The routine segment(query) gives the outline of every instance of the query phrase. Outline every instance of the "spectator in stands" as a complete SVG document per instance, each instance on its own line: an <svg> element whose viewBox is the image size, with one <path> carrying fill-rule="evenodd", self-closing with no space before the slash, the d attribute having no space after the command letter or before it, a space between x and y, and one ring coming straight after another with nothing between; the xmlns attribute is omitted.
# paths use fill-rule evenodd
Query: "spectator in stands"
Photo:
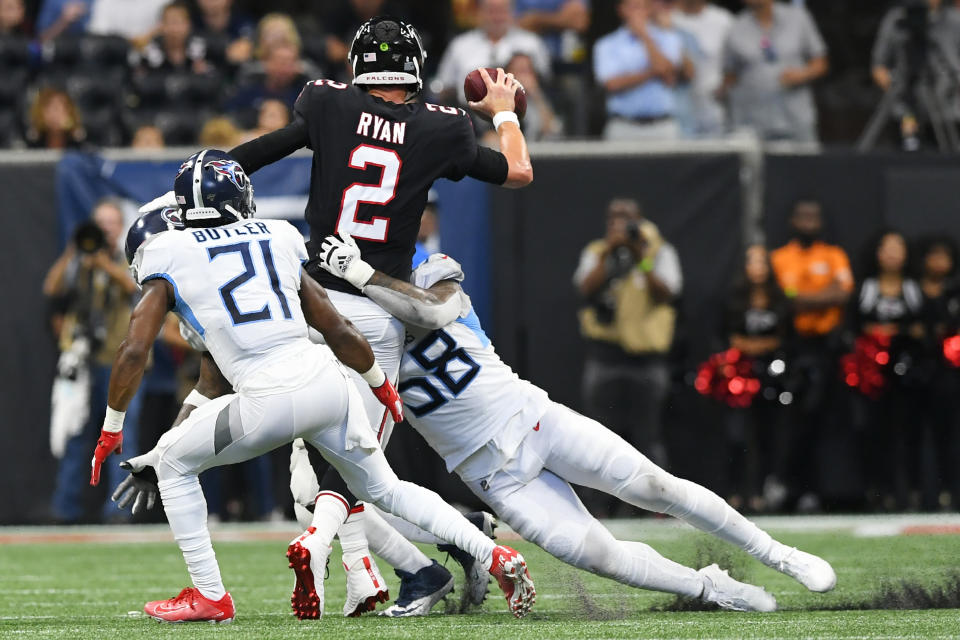
<svg viewBox="0 0 960 640"><path fill-rule="evenodd" d="M934 236L923 240L917 253L920 259L918 273L924 301L923 314L925 349L923 364L931 373L930 382L922 392L922 398L918 405L918 422L927 434L934 451L934 468L927 471L923 480L923 509L929 510L954 508L960 496L960 474L957 470L956 460L960 458L960 422L956 409L956 398L960 397L960 371L946 361L943 350L943 340L960 333L960 284L957 280L957 247L948 236Z"/></svg>
<svg viewBox="0 0 960 640"><path fill-rule="evenodd" d="M705 0L681 0L673 12L674 25L692 38L690 56L694 69L693 78L683 93L680 125L684 135L690 137L716 137L724 132L726 121L725 111L717 96L723 84L723 53L727 35L733 23L733 16L729 11Z"/></svg>
<svg viewBox="0 0 960 640"><path fill-rule="evenodd" d="M36 31L41 40L51 40L63 33L78 34L85 32L89 23L91 5L95 0L43 0L38 13L36 23Z"/></svg>
<svg viewBox="0 0 960 640"><path fill-rule="evenodd" d="M299 50L302 48L302 42L296 26L293 20L289 15L281 13L268 13L261 18L257 26L256 45L254 52L256 58L261 59L265 56L268 50L275 45L281 44L293 46Z"/></svg>
<svg viewBox="0 0 960 640"><path fill-rule="evenodd" d="M153 149L160 149L165 147L165 143L163 133L158 127L151 125L142 125L136 129L133 135L131 145L132 148L148 150Z"/></svg>
<svg viewBox="0 0 960 640"><path fill-rule="evenodd" d="M512 74L522 84L526 93L528 104L527 111L521 124L527 140L542 140L559 137L562 133L562 124L556 115L540 83L531 58L525 54L521 53L513 56L506 66L505 71Z"/></svg>
<svg viewBox="0 0 960 640"><path fill-rule="evenodd" d="M906 240L900 232L890 230L881 233L877 242L873 244L866 277L860 282L850 320L855 335L873 336L891 340L889 354L892 375L887 376L887 388L875 401L857 395L861 419L857 422L862 469L867 485L868 503L877 506L906 508L918 486L918 466L920 455L922 429L916 429L917 388L909 384L915 378L916 371L910 371L918 359L919 338L922 334L921 317L923 298L920 285L906 274L908 255ZM902 367L897 375L897 365Z"/></svg>
<svg viewBox="0 0 960 640"><path fill-rule="evenodd" d="M268 49L263 60L263 75L255 78L240 86L226 104L227 111L236 112L242 117L250 117L251 111L254 115L265 100L272 99L278 100L291 110L307 79L303 71L303 64L297 48L288 44L276 44Z"/></svg>
<svg viewBox="0 0 960 640"><path fill-rule="evenodd" d="M891 87L895 75L901 75L905 80L907 58L909 31L904 22L906 18L906 9L901 6L894 6L885 14L872 51L872 65L871 74L878 87L885 91ZM943 6L943 0L927 0L930 12L927 33L928 41L933 43L937 53L930 58L939 62L947 62L948 68L940 70L945 73L960 71L960 62L958 58L960 46L960 17L955 7ZM950 78L942 78L948 84ZM953 87L942 87L948 89Z"/></svg>
<svg viewBox="0 0 960 640"><path fill-rule="evenodd" d="M726 457L733 492L729 501L734 506L745 506L754 511L778 508L777 499L783 492L780 480L785 439L784 408L778 396L768 397L759 393L749 408L731 410L726 413L728 451ZM762 245L752 245L746 249L744 267L728 297L725 318L725 332L728 338L728 347L738 350L759 364L755 370L766 371L781 355L785 340L791 329L792 318L788 300L776 282L767 249Z"/></svg>
<svg viewBox="0 0 960 640"><path fill-rule="evenodd" d="M810 84L828 72L827 47L809 12L804 7L767 0L743 0L747 7L737 17L728 35L725 50L725 72L724 93L729 92L731 115L734 126L752 128L763 140L781 140L810 143L818 141L816 109Z"/></svg>
<svg viewBox="0 0 960 640"><path fill-rule="evenodd" d="M583 380L584 405L588 414L614 430L659 464L666 464L666 452L662 437L661 414L669 388L669 372L667 356L673 341L676 318L675 302L682 290L682 275L676 249L662 237L654 224L643 217L639 204L634 199L616 198L608 205L605 238L593 241L584 248L574 278L583 306L579 313L581 335L585 338L587 351Z"/></svg>
<svg viewBox="0 0 960 640"><path fill-rule="evenodd" d="M256 127L243 134L243 141L248 141L284 127L290 122L290 111L284 103L275 99L268 99L263 101L259 108Z"/></svg>
<svg viewBox="0 0 960 640"><path fill-rule="evenodd" d="M253 38L255 34L255 25L253 21L235 9L232 0L197 0L198 10L194 22L194 31L207 42L217 38L226 43L226 59L230 64L239 65L251 59L253 51Z"/></svg>
<svg viewBox="0 0 960 640"><path fill-rule="evenodd" d="M39 91L29 110L29 127L26 134L27 145L32 148L67 149L80 147L86 138L86 134L81 124L78 109L67 93L59 89L45 87Z"/></svg>
<svg viewBox="0 0 960 640"><path fill-rule="evenodd" d="M791 453L786 465L787 482L798 502L798 508L813 509L818 505L817 480L819 469L818 453L822 431L832 425L836 391L837 365L835 356L837 335L843 321L844 309L855 286L848 257L842 248L825 243L822 239L824 223L820 203L813 201L800 201L795 206L790 219L793 238L788 244L772 252L771 260L778 283L792 302L795 334L792 346L791 366L794 373L800 372L806 383L791 414L791 445L786 449Z"/></svg>
<svg viewBox="0 0 960 640"><path fill-rule="evenodd" d="M158 25L165 7L169 4L182 4L179 0L172 2L168 0L93 0L90 19L87 29L89 33L101 35L119 35L131 41L135 47L142 47L152 39L159 30Z"/></svg>
<svg viewBox="0 0 960 640"><path fill-rule="evenodd" d="M515 0L515 13L519 27L538 34L544 41L554 62L571 63L582 62L584 54L581 36L585 34L590 24L590 13L589 0Z"/></svg>
<svg viewBox="0 0 960 640"><path fill-rule="evenodd" d="M43 284L43 293L58 311L56 323L61 354L58 376L61 381L89 376L89 397L66 413L54 406L53 429L65 438L52 503L53 517L60 522L77 522L84 517L83 488L88 485L90 469L90 453L99 435L107 402L107 390L113 358L124 337L137 288L129 273L123 252L124 216L119 203L104 199L93 208L92 222L78 228L73 239L48 272ZM125 456L137 456L140 394L136 394L126 414L123 447ZM127 473L119 468L120 456L111 456L104 466L108 497ZM103 519L123 519L127 516L107 497L102 510Z"/></svg>
<svg viewBox="0 0 960 640"><path fill-rule="evenodd" d="M605 139L673 139L679 135L674 87L692 74L692 65L685 55L683 37L672 25L669 3L659 0L620 0L618 9L623 25L617 30L598 40L594 48L594 72L597 80L607 92L606 106L608 119L604 132Z"/></svg>
<svg viewBox="0 0 960 640"><path fill-rule="evenodd" d="M208 148L231 148L242 142L242 133L230 118L223 116L218 116L210 119L204 124L199 135L198 142L200 146Z"/></svg>
<svg viewBox="0 0 960 640"><path fill-rule="evenodd" d="M469 72L479 67L504 67L516 53L524 53L532 60L534 68L541 78L549 78L551 72L549 54L543 42L537 35L514 25L512 0L479 0L478 11L479 27L451 39L438 67L436 82L430 88L444 101L451 101L455 98L462 104L467 104L462 90L464 79Z"/></svg>
<svg viewBox="0 0 960 640"><path fill-rule="evenodd" d="M206 60L206 47L203 39L193 35L188 5L177 0L163 8L158 35L145 46L143 50L134 54L133 61L139 67L141 72L150 71L170 72L175 71L184 71L199 74L205 74L212 69Z"/></svg>
<svg viewBox="0 0 960 640"><path fill-rule="evenodd" d="M0 37L9 36L16 36L27 37L32 36L33 31L29 22L27 19L23 0L0 0Z"/></svg>

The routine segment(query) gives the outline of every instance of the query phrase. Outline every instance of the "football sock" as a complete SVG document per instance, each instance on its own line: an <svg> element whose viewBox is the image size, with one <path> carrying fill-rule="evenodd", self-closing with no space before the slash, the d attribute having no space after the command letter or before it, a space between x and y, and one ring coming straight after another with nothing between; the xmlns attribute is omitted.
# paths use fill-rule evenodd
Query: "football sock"
<svg viewBox="0 0 960 640"><path fill-rule="evenodd" d="M683 520L692 526L737 546L764 563L772 562L771 554L778 553L782 546L768 534L731 507L715 493L701 486L658 469L655 473L641 473L630 479L617 493L621 499L642 508L668 514Z"/></svg>
<svg viewBox="0 0 960 640"><path fill-rule="evenodd" d="M180 548L193 583L203 596L217 602L226 594L207 527L207 506L197 475L188 475L158 481L158 485L166 515L175 539Z"/></svg>
<svg viewBox="0 0 960 640"><path fill-rule="evenodd" d="M489 568L492 564L492 554L496 545L454 508L445 502L435 492L405 481L401 481L377 502L376 506L434 534L439 538L465 551L483 563L484 567Z"/></svg>
<svg viewBox="0 0 960 640"><path fill-rule="evenodd" d="M366 535L370 550L382 558L395 569L413 574L422 569L432 564L431 560L380 516L379 512L371 505L366 505L364 522Z"/></svg>
<svg viewBox="0 0 960 640"><path fill-rule="evenodd" d="M368 542L365 533L365 512L362 504L352 510L345 521L339 528L338 533L342 549L343 555L354 554L366 555L368 552Z"/></svg>
<svg viewBox="0 0 960 640"><path fill-rule="evenodd" d="M385 520L388 525L409 541L434 545L446 544L446 541L440 539L434 535L392 514L382 511L371 505L367 505L365 509L375 511L378 516Z"/></svg>
<svg viewBox="0 0 960 640"><path fill-rule="evenodd" d="M328 491L321 491L316 498L311 524L316 530L314 534L317 541L329 546L348 516L347 503L345 499L337 493Z"/></svg>
<svg viewBox="0 0 960 640"><path fill-rule="evenodd" d="M561 528L555 528L541 539L536 540L537 544L556 557L574 566L634 587L650 589L698 598L703 590L702 577L694 570L665 558L652 548L643 543L618 541L600 522L593 521L586 529L586 534L578 544L570 539Z"/></svg>

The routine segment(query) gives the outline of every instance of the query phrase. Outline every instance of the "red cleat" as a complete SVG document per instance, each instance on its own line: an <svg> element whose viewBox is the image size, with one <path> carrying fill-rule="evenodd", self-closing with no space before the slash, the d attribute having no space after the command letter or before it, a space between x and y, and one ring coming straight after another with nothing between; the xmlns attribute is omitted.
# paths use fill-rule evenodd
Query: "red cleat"
<svg viewBox="0 0 960 640"><path fill-rule="evenodd" d="M231 596L228 592L218 601L211 600L202 595L198 589L191 587L182 590L178 596L169 599L149 602L144 605L144 611L154 619L163 622L177 623L184 622L207 622L224 623L231 622L235 616L235 607Z"/></svg>
<svg viewBox="0 0 960 640"><path fill-rule="evenodd" d="M311 537L315 531L315 527L309 527L306 531L291 542L286 553L289 562L288 566L295 571L295 584L291 599L291 605L295 614L298 619L319 619L323 616L324 602L323 581L331 549L328 545L325 549L315 549L316 545Z"/></svg>
<svg viewBox="0 0 960 640"><path fill-rule="evenodd" d="M506 598L509 608L515 617L521 618L529 612L535 603L536 591L524 559L519 553L510 547L498 546L493 550L492 565L489 571L497 581Z"/></svg>

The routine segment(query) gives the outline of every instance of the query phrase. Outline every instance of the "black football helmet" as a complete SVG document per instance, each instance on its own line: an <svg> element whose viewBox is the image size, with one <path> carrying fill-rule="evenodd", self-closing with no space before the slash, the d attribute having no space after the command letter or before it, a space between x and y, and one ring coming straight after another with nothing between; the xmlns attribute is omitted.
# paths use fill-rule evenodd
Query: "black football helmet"
<svg viewBox="0 0 960 640"><path fill-rule="evenodd" d="M427 55L417 30L411 25L391 16L377 16L364 23L357 31L350 47L349 62L354 74L353 84L360 86L373 85L394 85L409 86L412 93L420 92L423 85L422 76L423 66Z"/></svg>
<svg viewBox="0 0 960 640"><path fill-rule="evenodd" d="M187 227L207 227L220 226L254 216L256 209L254 201L252 184L240 165L226 152L214 149L206 149L193 155L181 165L174 184L174 189L183 225Z"/></svg>

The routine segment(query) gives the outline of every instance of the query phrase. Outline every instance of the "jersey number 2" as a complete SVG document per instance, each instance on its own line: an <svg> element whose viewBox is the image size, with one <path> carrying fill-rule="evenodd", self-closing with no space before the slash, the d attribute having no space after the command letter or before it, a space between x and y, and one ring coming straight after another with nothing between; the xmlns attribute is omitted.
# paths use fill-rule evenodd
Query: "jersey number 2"
<svg viewBox="0 0 960 640"><path fill-rule="evenodd" d="M361 203L380 205L386 205L395 197L399 174L402 162L396 151L364 144L355 148L350 156L348 165L352 168L365 170L369 164L383 168L379 184L367 184L355 183L344 189L336 231L342 235L348 234L355 238L378 242L387 242L390 218L374 216L369 222L357 220L358 207Z"/></svg>
<svg viewBox="0 0 960 640"><path fill-rule="evenodd" d="M241 257L244 271L220 287L220 296L235 326L242 324L272 319L271 310L266 302L260 310L249 312L241 312L233 293L250 280L256 277L257 273L251 253L251 242L241 242L239 243L207 248L210 261L224 254L238 253ZM284 318L290 320L292 316L287 299L282 291L272 253L269 240L262 240L256 243L259 247L272 289L278 300Z"/></svg>

